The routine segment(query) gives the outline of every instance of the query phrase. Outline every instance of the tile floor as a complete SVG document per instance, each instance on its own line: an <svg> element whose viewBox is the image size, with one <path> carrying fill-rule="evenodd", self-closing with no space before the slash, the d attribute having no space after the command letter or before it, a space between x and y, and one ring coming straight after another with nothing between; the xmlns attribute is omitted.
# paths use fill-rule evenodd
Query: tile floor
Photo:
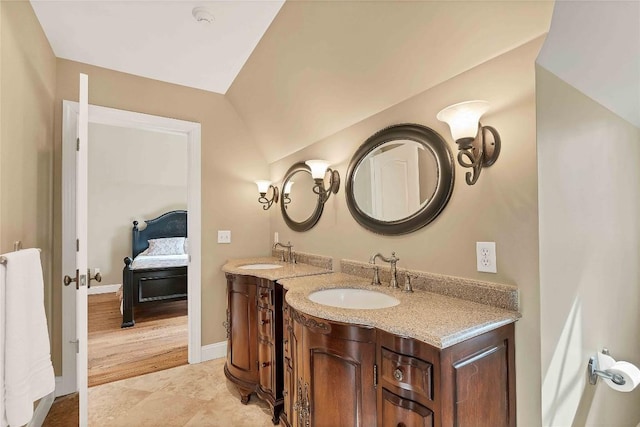
<svg viewBox="0 0 640 427"><path fill-rule="evenodd" d="M192 365L186 365L141 376L89 388L89 427L117 427L142 426L165 427L175 426L196 427L207 426L260 427L273 426L268 405L258 399L253 394L248 405L241 404L239 395L232 383L226 380L223 370L225 358Z"/></svg>

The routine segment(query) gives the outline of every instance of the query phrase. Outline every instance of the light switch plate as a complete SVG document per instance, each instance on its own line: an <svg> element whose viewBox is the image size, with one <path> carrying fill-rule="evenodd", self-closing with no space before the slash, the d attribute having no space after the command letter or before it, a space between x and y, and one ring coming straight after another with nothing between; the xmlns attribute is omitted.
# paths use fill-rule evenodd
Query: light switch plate
<svg viewBox="0 0 640 427"><path fill-rule="evenodd" d="M496 256L496 246L495 242L476 242L477 266L477 271L482 272L497 273Z"/></svg>
<svg viewBox="0 0 640 427"><path fill-rule="evenodd" d="M218 243L225 244L230 244L231 242L231 231L227 230L218 230Z"/></svg>

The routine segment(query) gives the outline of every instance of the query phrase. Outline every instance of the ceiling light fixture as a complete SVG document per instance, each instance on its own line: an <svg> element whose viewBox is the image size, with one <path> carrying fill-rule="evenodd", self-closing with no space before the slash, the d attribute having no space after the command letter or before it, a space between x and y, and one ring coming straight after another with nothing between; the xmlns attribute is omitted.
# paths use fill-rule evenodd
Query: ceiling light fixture
<svg viewBox="0 0 640 427"><path fill-rule="evenodd" d="M207 8L203 7L196 7L192 9L192 14L198 23L205 24L212 24L214 21L214 16Z"/></svg>

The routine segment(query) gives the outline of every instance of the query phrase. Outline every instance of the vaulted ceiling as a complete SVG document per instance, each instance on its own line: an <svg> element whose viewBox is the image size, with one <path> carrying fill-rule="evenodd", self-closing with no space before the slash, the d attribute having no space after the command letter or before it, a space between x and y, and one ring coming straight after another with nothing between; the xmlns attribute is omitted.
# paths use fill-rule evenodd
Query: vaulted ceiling
<svg viewBox="0 0 640 427"><path fill-rule="evenodd" d="M445 0L441 1L286 1L197 1L30 0L56 56L155 79L225 94L243 119L267 161L273 162L430 88L446 80L546 33L549 28L554 3L542 0L524 1ZM204 5L215 17L212 24L196 24L191 9Z"/></svg>

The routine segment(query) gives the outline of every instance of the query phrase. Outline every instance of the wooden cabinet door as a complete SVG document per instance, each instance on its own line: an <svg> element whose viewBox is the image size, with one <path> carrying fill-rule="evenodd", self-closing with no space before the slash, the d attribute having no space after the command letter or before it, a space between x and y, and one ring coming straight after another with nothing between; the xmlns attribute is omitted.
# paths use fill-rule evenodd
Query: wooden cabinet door
<svg viewBox="0 0 640 427"><path fill-rule="evenodd" d="M376 425L376 390L374 386L375 344L375 329L360 326L340 324L320 319L299 316L295 319L304 324L302 348L303 368L302 393L308 404L307 415L310 427L370 427Z"/></svg>
<svg viewBox="0 0 640 427"><path fill-rule="evenodd" d="M228 292L228 308L229 312L228 321L229 332L227 354L227 369L230 375L235 379L242 396L242 401L246 403L253 388L258 381L257 322L256 291L255 278L244 276L232 276L227 280Z"/></svg>
<svg viewBox="0 0 640 427"><path fill-rule="evenodd" d="M515 384L515 360L514 325L510 324L450 347L442 351L442 373L443 377L442 390L442 425L446 427L516 427Z"/></svg>

